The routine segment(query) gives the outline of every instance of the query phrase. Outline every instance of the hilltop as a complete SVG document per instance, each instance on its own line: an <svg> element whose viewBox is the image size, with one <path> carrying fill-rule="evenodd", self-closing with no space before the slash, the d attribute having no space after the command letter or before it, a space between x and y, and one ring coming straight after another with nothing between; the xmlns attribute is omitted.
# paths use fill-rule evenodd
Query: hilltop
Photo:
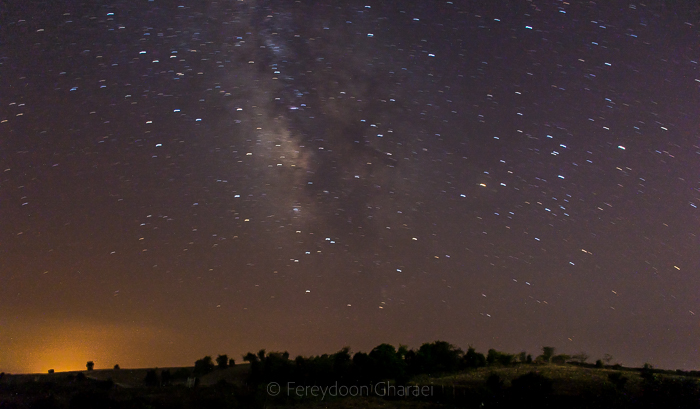
<svg viewBox="0 0 700 409"><path fill-rule="evenodd" d="M589 355L582 353L572 356L556 353L554 347L543 347L543 354L534 358L526 353L510 354L490 349L486 356L469 347L466 352L442 340L421 345L418 349L381 344L368 353L360 352L352 354L347 346L336 353L290 359L288 352L267 352L263 350L243 356L244 364L237 364L226 355L219 355L214 361L210 355L196 361L194 367L125 369L95 369L91 361L87 363L87 371L24 375L3 375L0 379L0 408L152 408L174 409L243 407L348 408L359 407L382 408L506 408L519 406L583 408L697 408L700 401L700 372L659 370L646 363L641 369L608 364L613 358L608 355L592 364L586 363Z"/></svg>
<svg viewBox="0 0 700 409"><path fill-rule="evenodd" d="M146 377L150 369L109 369L26 375L4 375L0 381L0 408L82 408L93 407L134 408L257 407L334 408L402 408L509 407L513 404L528 402L543 407L589 407L630 408L677 407L697 407L700 388L700 379L688 373L647 368L603 367L574 363L556 364L547 363L481 367L449 374L423 374L410 379L405 385L432 388L426 396L382 396L381 392L370 396L292 396L271 397L265 390L247 384L251 371L249 363L214 371L200 377L196 387L186 387L186 380L179 379L165 386L147 384ZM159 376L165 371L174 373L194 367L154 369Z"/></svg>

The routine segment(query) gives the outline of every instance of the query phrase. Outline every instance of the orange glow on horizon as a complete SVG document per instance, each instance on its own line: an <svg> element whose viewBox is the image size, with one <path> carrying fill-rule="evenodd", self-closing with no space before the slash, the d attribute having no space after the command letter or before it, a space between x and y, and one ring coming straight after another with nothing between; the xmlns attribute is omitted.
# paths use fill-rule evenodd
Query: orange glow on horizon
<svg viewBox="0 0 700 409"><path fill-rule="evenodd" d="M47 373L50 368L56 372L85 371L87 361L94 361L94 370L111 369L118 363L122 368L131 368L164 366L165 358L159 351L166 350L162 338L171 339L159 329L120 324L37 322L29 323L13 324L4 334L0 335L0 343L6 347L0 350L0 371L17 374L26 373Z"/></svg>

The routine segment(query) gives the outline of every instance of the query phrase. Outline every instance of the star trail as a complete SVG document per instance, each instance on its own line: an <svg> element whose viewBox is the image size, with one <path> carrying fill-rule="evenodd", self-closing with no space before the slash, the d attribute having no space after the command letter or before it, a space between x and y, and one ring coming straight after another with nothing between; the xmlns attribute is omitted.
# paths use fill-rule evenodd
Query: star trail
<svg viewBox="0 0 700 409"><path fill-rule="evenodd" d="M223 352L235 357L263 348L307 355L335 351L346 345L365 351L383 342L416 346L439 339L464 347L535 353L547 344L567 353L586 351L596 359L609 352L621 364L697 370L700 329L700 67L700 9L693 1L622 2L504 1L325 1L239 0L183 2L106 0L99 2L34 2L3 5L0 28L0 347L0 370L11 372L81 369L89 359L99 368L191 365L199 357Z"/></svg>

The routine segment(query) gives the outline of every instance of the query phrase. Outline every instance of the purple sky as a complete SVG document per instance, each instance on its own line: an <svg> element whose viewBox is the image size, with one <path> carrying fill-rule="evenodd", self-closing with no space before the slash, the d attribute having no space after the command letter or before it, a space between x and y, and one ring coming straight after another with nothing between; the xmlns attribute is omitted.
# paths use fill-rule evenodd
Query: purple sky
<svg viewBox="0 0 700 409"><path fill-rule="evenodd" d="M569 354L585 351L595 360L608 353L624 365L698 369L700 333L700 47L700 9L690 1L644 4L625 1L576 2L546 1L301 1L265 0L181 2L107 0L100 2L5 5L0 24L0 328L0 370L7 372L83 369L88 359L98 368L191 365L204 355L227 354L234 357L263 348L305 355L335 352L345 345L364 352L383 342L413 346L440 339L465 348L538 354L544 344Z"/></svg>

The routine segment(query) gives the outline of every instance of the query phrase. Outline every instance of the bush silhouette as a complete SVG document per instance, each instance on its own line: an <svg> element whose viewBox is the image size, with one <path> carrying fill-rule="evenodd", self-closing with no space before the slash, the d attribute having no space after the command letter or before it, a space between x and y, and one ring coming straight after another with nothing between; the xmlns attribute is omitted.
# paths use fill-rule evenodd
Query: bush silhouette
<svg viewBox="0 0 700 409"><path fill-rule="evenodd" d="M486 358L487 363L490 365L497 364L505 366L509 366L513 363L515 356L513 355L497 351L494 349L490 349Z"/></svg>
<svg viewBox="0 0 700 409"><path fill-rule="evenodd" d="M86 365L88 371L92 371L94 368L94 362L92 361L88 361Z"/></svg>
<svg viewBox="0 0 700 409"><path fill-rule="evenodd" d="M646 362L640 372L640 376L644 381L649 382L653 382L655 381L654 370L653 366Z"/></svg>
<svg viewBox="0 0 700 409"><path fill-rule="evenodd" d="M512 398L532 404L535 404L545 399L551 395L553 390L552 380L536 372L529 372L529 373L521 376L513 380L511 384L510 393Z"/></svg>
<svg viewBox="0 0 700 409"><path fill-rule="evenodd" d="M572 357L572 359L582 364L583 364L589 359L589 355L588 354L584 352L580 352Z"/></svg>
<svg viewBox="0 0 700 409"><path fill-rule="evenodd" d="M527 359L527 352L525 351L521 351L517 356L517 358L518 362L525 363Z"/></svg>
<svg viewBox="0 0 700 409"><path fill-rule="evenodd" d="M205 357L195 362L194 371L194 375L199 376L207 374L213 371L215 367L213 362L211 356L205 356Z"/></svg>
<svg viewBox="0 0 700 409"><path fill-rule="evenodd" d="M605 363L609 365L613 358L613 356L607 353L605 353L602 359Z"/></svg>
<svg viewBox="0 0 700 409"><path fill-rule="evenodd" d="M462 364L464 368L477 368L486 366L487 362L486 357L482 354L476 352L474 348L470 346L467 351L462 360Z"/></svg>
<svg viewBox="0 0 700 409"><path fill-rule="evenodd" d="M571 356L570 356L566 354L558 354L560 355L555 355L555 356L551 358L551 362L557 364L564 364L571 359Z"/></svg>
<svg viewBox="0 0 700 409"><path fill-rule="evenodd" d="M157 386L160 384L160 380L156 370L153 369L148 371L144 379L144 383L148 386Z"/></svg>
<svg viewBox="0 0 700 409"><path fill-rule="evenodd" d="M461 360L463 353L460 349L444 341L436 341L432 343L426 343L422 345L413 357L411 364L413 373L430 373L453 372L459 369ZM408 352L404 346L402 351L399 355L406 356Z"/></svg>
<svg viewBox="0 0 700 409"><path fill-rule="evenodd" d="M115 364L113 369L115 370L119 370L120 368L121 367L117 364Z"/></svg>
<svg viewBox="0 0 700 409"><path fill-rule="evenodd" d="M643 390L642 393L646 408L697 408L700 400L700 392L697 381L691 379L660 377L655 377L653 376L645 380L642 386Z"/></svg>
<svg viewBox="0 0 700 409"><path fill-rule="evenodd" d="M160 378L162 386L163 385L170 385L173 379L173 376L170 371L171 370L165 370L161 371Z"/></svg>
<svg viewBox="0 0 700 409"><path fill-rule="evenodd" d="M504 388L504 382L498 374L493 373L489 375L486 381L486 386L489 391L495 394L498 394L502 392Z"/></svg>
<svg viewBox="0 0 700 409"><path fill-rule="evenodd" d="M623 390L625 385L628 380L628 378L624 376L623 376L621 372L613 372L608 375L608 378L611 383L613 383L618 390Z"/></svg>
<svg viewBox="0 0 700 409"><path fill-rule="evenodd" d="M368 369L372 371L375 380L390 379L396 379L404 376L406 369L405 362L397 352L394 346L389 344L381 344L373 349L369 355L370 360Z"/></svg>
<svg viewBox="0 0 700 409"><path fill-rule="evenodd" d="M187 379L188 378L192 375L190 370L186 368L179 368L172 373L171 378L171 379L176 380L176 379L183 380Z"/></svg>
<svg viewBox="0 0 700 409"><path fill-rule="evenodd" d="M557 350L553 347L544 346L542 349L542 356L541 354L542 359L546 362L551 362L552 357L555 355L555 350Z"/></svg>
<svg viewBox="0 0 700 409"><path fill-rule="evenodd" d="M224 355L218 355L216 359L217 367L217 369L226 369L228 366L228 357L225 353Z"/></svg>
<svg viewBox="0 0 700 409"><path fill-rule="evenodd" d="M234 367L235 365L235 359L231 358L230 360L229 358L228 366L230 367Z"/></svg>

